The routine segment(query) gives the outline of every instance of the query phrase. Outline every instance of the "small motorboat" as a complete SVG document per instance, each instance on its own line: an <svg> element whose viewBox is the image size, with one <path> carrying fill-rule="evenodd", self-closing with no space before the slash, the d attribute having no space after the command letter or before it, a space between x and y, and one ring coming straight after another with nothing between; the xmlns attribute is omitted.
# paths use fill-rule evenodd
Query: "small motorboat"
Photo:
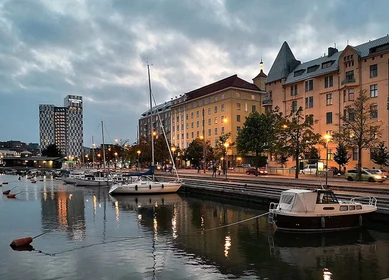
<svg viewBox="0 0 389 280"><path fill-rule="evenodd" d="M330 231L343 230L360 227L364 216L377 210L377 199L374 197L358 197L352 198L348 201L344 201L338 200L333 191L328 189L307 190L305 189L290 189L282 192L278 203L270 202L268 221L276 226L277 230L288 231Z"/></svg>

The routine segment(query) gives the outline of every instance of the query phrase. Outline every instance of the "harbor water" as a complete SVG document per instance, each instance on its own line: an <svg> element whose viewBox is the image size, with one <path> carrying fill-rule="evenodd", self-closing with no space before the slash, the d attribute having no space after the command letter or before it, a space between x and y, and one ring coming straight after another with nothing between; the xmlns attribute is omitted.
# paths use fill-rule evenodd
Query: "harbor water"
<svg viewBox="0 0 389 280"><path fill-rule="evenodd" d="M207 199L203 197L180 194L111 197L108 193L108 188L77 187L65 184L60 180L38 178L37 182L33 183L25 177L13 175L0 175L0 183L9 182L0 188L1 192L11 189L17 196L13 199L1 194L0 202L0 279L8 280L17 279L41 280L46 279L173 279L272 279L276 280L285 279L351 279L368 280L389 278L389 231L383 224L373 225L358 230L321 234L294 234L275 231L267 222L266 207L224 203ZM29 247L13 249L9 245L14 239L37 236Z"/></svg>

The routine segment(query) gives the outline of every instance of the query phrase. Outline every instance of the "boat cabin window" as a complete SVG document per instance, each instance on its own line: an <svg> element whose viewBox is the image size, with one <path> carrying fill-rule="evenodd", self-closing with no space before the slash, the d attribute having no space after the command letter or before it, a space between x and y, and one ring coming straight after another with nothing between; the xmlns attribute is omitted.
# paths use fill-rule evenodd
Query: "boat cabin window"
<svg viewBox="0 0 389 280"><path fill-rule="evenodd" d="M339 203L333 192L328 192L319 191L318 193L317 200L316 204L337 204Z"/></svg>
<svg viewBox="0 0 389 280"><path fill-rule="evenodd" d="M293 199L294 195L286 194L284 194L281 196L280 203L291 204Z"/></svg>
<svg viewBox="0 0 389 280"><path fill-rule="evenodd" d="M340 211L348 211L348 206L340 206Z"/></svg>

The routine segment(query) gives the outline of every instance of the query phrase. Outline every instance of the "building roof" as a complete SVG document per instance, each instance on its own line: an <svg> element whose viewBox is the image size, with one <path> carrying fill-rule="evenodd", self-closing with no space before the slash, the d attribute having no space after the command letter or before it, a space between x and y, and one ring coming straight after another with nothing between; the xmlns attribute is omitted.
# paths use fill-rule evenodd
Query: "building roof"
<svg viewBox="0 0 389 280"><path fill-rule="evenodd" d="M286 42L284 42L269 73L266 83L286 78L285 84L290 84L330 73L338 70L338 63L339 57L342 53L333 48L332 49L332 54L315 59L298 65L293 68L288 67L288 61L293 61L294 57L289 47ZM355 46L349 46L356 50L360 58L366 57L375 52L374 48L389 44L389 35L385 36L369 42ZM286 77L286 73L288 73Z"/></svg>
<svg viewBox="0 0 389 280"><path fill-rule="evenodd" d="M213 83L195 90L186 93L186 100L190 100L198 98L216 92L229 88L237 88L260 92L260 90L257 86L240 78L236 75L236 74L231 76Z"/></svg>
<svg viewBox="0 0 389 280"><path fill-rule="evenodd" d="M288 77L289 73L293 71L301 62L295 59L295 58L289 46L286 41L285 41L281 47L281 48L268 74L267 80L266 82L268 83L282 79Z"/></svg>
<svg viewBox="0 0 389 280"><path fill-rule="evenodd" d="M153 106L153 113L160 113L167 110L170 110L171 104L172 106L172 101L169 101ZM145 117L150 114L151 110L150 109L146 111L140 116Z"/></svg>
<svg viewBox="0 0 389 280"><path fill-rule="evenodd" d="M267 78L267 76L263 71L262 69L261 69L259 74L255 77L252 79L254 80L258 78Z"/></svg>

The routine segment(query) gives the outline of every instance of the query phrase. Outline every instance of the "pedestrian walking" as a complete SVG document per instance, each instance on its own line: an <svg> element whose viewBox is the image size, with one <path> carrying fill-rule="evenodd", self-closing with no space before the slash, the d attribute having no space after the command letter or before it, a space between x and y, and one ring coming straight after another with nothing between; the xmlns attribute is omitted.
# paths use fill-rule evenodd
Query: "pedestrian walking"
<svg viewBox="0 0 389 280"><path fill-rule="evenodd" d="M216 172L217 168L216 165L213 165L213 170L212 177L216 177Z"/></svg>
<svg viewBox="0 0 389 280"><path fill-rule="evenodd" d="M198 173L200 173L200 165L197 166Z"/></svg>

